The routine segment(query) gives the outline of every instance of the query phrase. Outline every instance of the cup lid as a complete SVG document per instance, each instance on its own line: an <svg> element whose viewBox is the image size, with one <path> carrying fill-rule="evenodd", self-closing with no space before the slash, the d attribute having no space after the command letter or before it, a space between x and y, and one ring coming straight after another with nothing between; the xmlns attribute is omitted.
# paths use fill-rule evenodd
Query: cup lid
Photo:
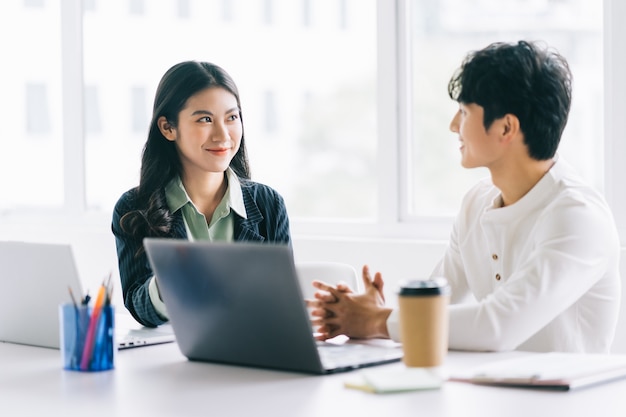
<svg viewBox="0 0 626 417"><path fill-rule="evenodd" d="M437 277L421 280L416 279L404 281L400 284L399 295L446 295L450 294L450 287L447 280L442 277Z"/></svg>

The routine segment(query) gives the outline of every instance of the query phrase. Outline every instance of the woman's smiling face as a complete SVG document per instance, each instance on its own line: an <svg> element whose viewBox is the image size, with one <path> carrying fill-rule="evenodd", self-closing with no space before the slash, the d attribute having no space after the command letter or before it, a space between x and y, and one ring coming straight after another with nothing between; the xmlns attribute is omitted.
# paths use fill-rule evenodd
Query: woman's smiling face
<svg viewBox="0 0 626 417"><path fill-rule="evenodd" d="M213 172L224 172L237 152L241 143L243 129L236 97L226 89L219 87L210 87L188 98L185 107L179 112L177 126L171 130L169 134L162 130L167 139L175 142L184 172L189 173L194 171Z"/></svg>

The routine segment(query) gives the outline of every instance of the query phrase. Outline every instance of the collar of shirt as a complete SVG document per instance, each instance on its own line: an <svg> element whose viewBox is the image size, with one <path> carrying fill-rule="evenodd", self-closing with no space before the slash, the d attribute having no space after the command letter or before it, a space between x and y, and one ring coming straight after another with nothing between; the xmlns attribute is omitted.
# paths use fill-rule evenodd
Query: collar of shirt
<svg viewBox="0 0 626 417"><path fill-rule="evenodd" d="M232 170L228 169L226 173L228 184L226 193L216 209L211 219L206 219L204 215L198 211L188 195L179 177L174 178L165 188L166 200L171 212L181 211L187 234L189 240L217 240L232 241L233 237L234 213L243 218L247 218L240 182Z"/></svg>
<svg viewBox="0 0 626 417"><path fill-rule="evenodd" d="M228 183L228 188L220 206L225 202L225 207L231 209L243 218L247 218L241 185L237 176L229 167L226 172ZM173 214L188 203L193 204L186 191L181 179L177 176L169 182L165 188L166 200L170 210Z"/></svg>
<svg viewBox="0 0 626 417"><path fill-rule="evenodd" d="M527 217L528 213L544 208L554 196L564 177L572 174L571 169L565 162L555 158L555 162L544 176L518 201L510 206L502 207L502 198L499 192L492 201L492 205L484 210L487 219L494 222L507 223Z"/></svg>
<svg viewBox="0 0 626 417"><path fill-rule="evenodd" d="M225 198L228 198L228 206L236 213L242 218L247 218L247 214L244 202L241 186L239 179L232 169L228 168L226 172L227 177L229 185Z"/></svg>
<svg viewBox="0 0 626 417"><path fill-rule="evenodd" d="M521 198L518 202L524 199L529 195L538 194L540 195L546 190L542 189L549 186L545 184L550 182L555 172L558 174L563 170L562 164L563 165L567 163L559 164L557 168L555 167L559 161L560 157L558 153L555 153L554 157L552 158L553 162L548 170L544 175L526 195ZM504 205L501 193L497 194L492 201L492 206L487 208L487 210L497 209L504 208ZM527 200L531 200L530 196Z"/></svg>

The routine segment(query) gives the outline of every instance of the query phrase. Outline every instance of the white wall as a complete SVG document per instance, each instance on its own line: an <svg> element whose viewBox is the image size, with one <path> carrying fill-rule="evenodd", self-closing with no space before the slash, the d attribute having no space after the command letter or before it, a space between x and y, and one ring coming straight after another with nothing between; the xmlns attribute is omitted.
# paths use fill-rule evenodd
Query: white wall
<svg viewBox="0 0 626 417"><path fill-rule="evenodd" d="M327 239L295 236L293 244L296 261L333 261L349 263L359 271L363 264L369 264L371 271L381 271L386 282L385 291L388 304L395 304L395 290L401 280L428 276L445 249L445 242L389 239L389 240L336 238ZM0 227L0 240L19 240L45 242L59 242L72 244L79 272L85 289L94 292L105 276L112 272L117 286L114 290L114 304L123 309L113 234L108 229L69 231L60 228L44 233L37 227L27 230L22 227L9 227L5 226ZM613 353L626 353L626 284L622 284L622 311L613 348ZM621 280L626 283L626 248L622 248Z"/></svg>

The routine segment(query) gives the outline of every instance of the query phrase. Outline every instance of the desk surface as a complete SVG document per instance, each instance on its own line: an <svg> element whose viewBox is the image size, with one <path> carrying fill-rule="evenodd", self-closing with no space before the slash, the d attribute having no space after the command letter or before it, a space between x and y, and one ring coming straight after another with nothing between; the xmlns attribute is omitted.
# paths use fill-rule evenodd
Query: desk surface
<svg viewBox="0 0 626 417"><path fill-rule="evenodd" d="M440 390L377 395L344 388L343 384L351 373L318 376L188 361L179 351L175 343L118 351L115 370L97 373L84 373L62 370L59 350L0 343L0 409L4 415L118 416L268 416L276 417L327 416L481 416L598 416L626 416L626 379L571 392L552 392L521 389L479 386L457 382L446 382ZM457 370L500 359L512 357L522 353L475 353L451 352L445 362L446 371ZM400 362L385 367L403 367Z"/></svg>

